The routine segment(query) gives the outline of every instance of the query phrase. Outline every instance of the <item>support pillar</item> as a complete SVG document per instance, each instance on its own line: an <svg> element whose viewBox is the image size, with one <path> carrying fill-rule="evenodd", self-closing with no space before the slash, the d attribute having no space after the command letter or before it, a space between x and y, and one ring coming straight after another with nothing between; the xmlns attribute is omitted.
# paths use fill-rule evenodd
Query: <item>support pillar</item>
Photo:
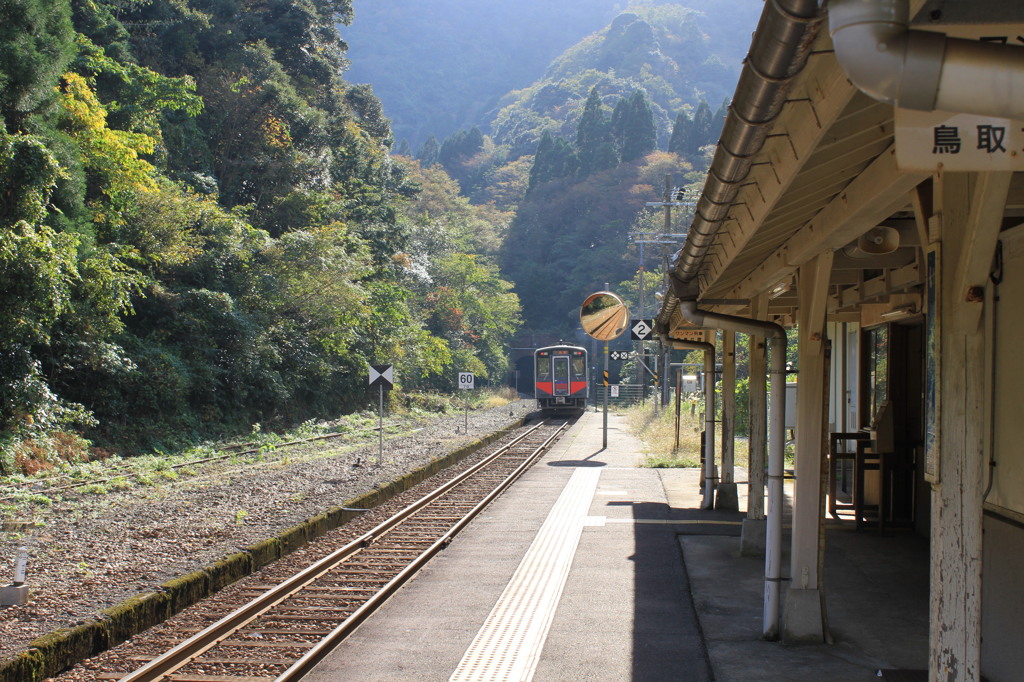
<svg viewBox="0 0 1024 682"><path fill-rule="evenodd" d="M937 349L939 416L937 466L932 467L930 651L930 679L981 679L982 532L985 471L984 434L985 375L984 336L980 323L984 302L975 294L988 277L1009 188L1010 173L940 173L935 176L935 211L940 249L938 311L927 311L939 317Z"/></svg>
<svg viewBox="0 0 1024 682"><path fill-rule="evenodd" d="M735 406L736 366L735 362L736 332L723 329L722 417L722 466L716 499L716 510L737 511L739 507L737 487L734 478L735 450Z"/></svg>
<svg viewBox="0 0 1024 682"><path fill-rule="evenodd" d="M799 314L799 378L797 395L795 485L793 517L790 584L784 605L783 637L786 642L822 642L824 637L818 569L819 535L824 513L821 501L822 453L823 432L822 405L825 377L825 355L824 350L825 316L833 256L832 251L826 251L800 268L798 276Z"/></svg>
<svg viewBox="0 0 1024 682"><path fill-rule="evenodd" d="M749 342L749 382L748 386L749 406L749 447L747 513L742 525L740 553L744 556L763 556L765 552L766 526L765 519L765 496L767 453L767 368L766 337L751 335L747 337ZM752 319L763 321L767 319L768 295L762 294L751 300Z"/></svg>
<svg viewBox="0 0 1024 682"><path fill-rule="evenodd" d="M711 350L705 351L704 356L705 423L705 450L703 499L702 499L701 509L714 509L714 503L716 486L715 465L715 411L715 357L714 344L711 344Z"/></svg>

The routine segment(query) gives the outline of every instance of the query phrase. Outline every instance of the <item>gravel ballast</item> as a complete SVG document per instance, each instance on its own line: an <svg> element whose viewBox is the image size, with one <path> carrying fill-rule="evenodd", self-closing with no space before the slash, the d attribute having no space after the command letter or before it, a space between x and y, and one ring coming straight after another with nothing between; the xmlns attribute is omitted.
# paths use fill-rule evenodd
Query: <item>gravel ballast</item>
<svg viewBox="0 0 1024 682"><path fill-rule="evenodd" d="M51 494L52 504L34 504L17 519L6 518L0 584L9 585L19 547L29 549L28 582L31 596L27 604L0 609L0 662L20 653L41 636L97 618L99 613L138 595L157 591L168 581L205 567L400 478L406 474L519 420L535 409L535 401L522 400L499 407L470 411L468 433L464 416L388 418L386 431L398 431L404 435L385 436L383 460L378 464L378 435L364 433L358 442L347 439L318 440L247 456L224 459L177 469L177 480L168 477L146 483L120 479L117 486L88 486Z"/></svg>

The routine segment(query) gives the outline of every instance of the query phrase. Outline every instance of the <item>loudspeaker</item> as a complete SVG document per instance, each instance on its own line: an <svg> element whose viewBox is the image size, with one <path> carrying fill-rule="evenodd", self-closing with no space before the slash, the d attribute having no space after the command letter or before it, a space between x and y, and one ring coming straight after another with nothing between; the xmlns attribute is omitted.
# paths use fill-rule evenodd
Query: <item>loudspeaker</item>
<svg viewBox="0 0 1024 682"><path fill-rule="evenodd" d="M857 244L857 248L864 253L872 255L878 255L892 253L899 247L900 241L899 231L895 228L884 226L877 226L872 228L858 239Z"/></svg>

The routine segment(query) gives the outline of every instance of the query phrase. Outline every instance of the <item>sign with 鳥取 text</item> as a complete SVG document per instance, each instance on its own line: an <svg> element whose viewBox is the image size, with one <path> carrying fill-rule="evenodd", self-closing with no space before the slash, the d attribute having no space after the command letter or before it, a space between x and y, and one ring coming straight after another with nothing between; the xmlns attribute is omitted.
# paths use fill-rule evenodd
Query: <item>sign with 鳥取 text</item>
<svg viewBox="0 0 1024 682"><path fill-rule="evenodd" d="M897 109L895 116L895 142L897 166L902 170L991 171L1024 171L1024 122L993 117L937 111L925 112Z"/></svg>

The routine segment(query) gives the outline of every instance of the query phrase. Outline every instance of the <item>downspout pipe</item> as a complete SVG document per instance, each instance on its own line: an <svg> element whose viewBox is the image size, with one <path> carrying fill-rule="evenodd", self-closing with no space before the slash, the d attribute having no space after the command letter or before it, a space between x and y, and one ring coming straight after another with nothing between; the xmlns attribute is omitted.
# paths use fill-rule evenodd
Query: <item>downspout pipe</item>
<svg viewBox="0 0 1024 682"><path fill-rule="evenodd" d="M787 337L785 329L775 323L716 313L699 309L696 300L680 300L678 310L684 319L699 327L723 329L768 338L770 356L768 484L765 566L765 592L763 616L763 637L775 641L779 636L782 553L783 488L785 432L785 394Z"/></svg>
<svg viewBox="0 0 1024 682"><path fill-rule="evenodd" d="M949 37L943 33L910 29L909 0L831 0L828 6L829 26L837 61L852 83L859 89L875 99L903 108L924 111L940 110L1014 119L1024 119L1024 47Z"/></svg>
<svg viewBox="0 0 1024 682"><path fill-rule="evenodd" d="M670 348L688 350L699 350L704 352L704 363L705 383L704 387L705 407L705 430L703 484L702 509L713 509L716 485L715 466L714 460L715 456L714 422L715 408L715 345L711 343L670 339L666 333L660 333L663 348Z"/></svg>

